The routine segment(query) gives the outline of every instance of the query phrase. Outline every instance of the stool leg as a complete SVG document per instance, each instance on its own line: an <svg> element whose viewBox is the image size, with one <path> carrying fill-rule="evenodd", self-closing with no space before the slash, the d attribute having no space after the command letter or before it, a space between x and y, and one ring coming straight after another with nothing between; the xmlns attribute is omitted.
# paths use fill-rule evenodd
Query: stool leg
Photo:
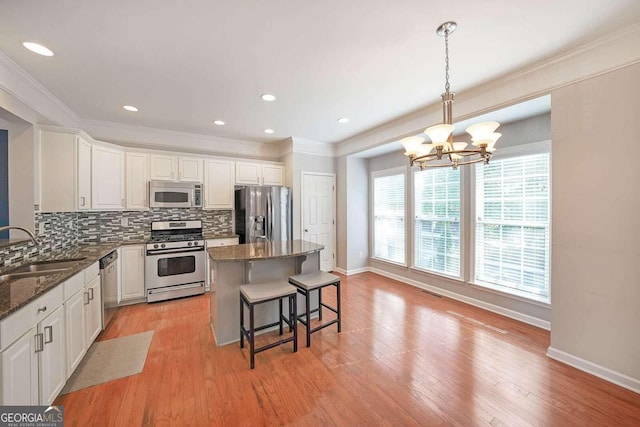
<svg viewBox="0 0 640 427"><path fill-rule="evenodd" d="M311 328L310 315L310 293L309 291L305 291L305 298L306 320L306 342L307 340L306 346L310 348L311 331L310 333Z"/></svg>
<svg viewBox="0 0 640 427"><path fill-rule="evenodd" d="M279 335L283 335L283 299L281 298L278 300L279 304Z"/></svg>
<svg viewBox="0 0 640 427"><path fill-rule="evenodd" d="M297 295L297 291L295 295L294 293L290 298L290 323L292 319L293 328L292 326L293 332L293 352L297 352Z"/></svg>
<svg viewBox="0 0 640 427"><path fill-rule="evenodd" d="M341 299L340 286L340 282L339 280L336 284L337 292L337 323L338 333L342 332L341 331Z"/></svg>
<svg viewBox="0 0 640 427"><path fill-rule="evenodd" d="M240 298L240 338L241 336L240 343L240 348L244 348L244 335L243 331L244 323L244 306L242 296Z"/></svg>
<svg viewBox="0 0 640 427"><path fill-rule="evenodd" d="M292 320L290 319L294 318L295 320L295 309L293 305L294 303L295 305L295 298L293 300L293 304L292 301L292 297L291 295L289 298L289 332L292 332L294 328L292 325ZM294 293L293 297L295 297Z"/></svg>
<svg viewBox="0 0 640 427"><path fill-rule="evenodd" d="M255 345L254 341L255 341L254 318L254 305L249 303L249 308L250 314L249 312L250 322L249 338L250 346L250 366L253 370L255 366L255 355L254 351Z"/></svg>
<svg viewBox="0 0 640 427"><path fill-rule="evenodd" d="M322 321L322 287L318 288L318 306L319 320Z"/></svg>

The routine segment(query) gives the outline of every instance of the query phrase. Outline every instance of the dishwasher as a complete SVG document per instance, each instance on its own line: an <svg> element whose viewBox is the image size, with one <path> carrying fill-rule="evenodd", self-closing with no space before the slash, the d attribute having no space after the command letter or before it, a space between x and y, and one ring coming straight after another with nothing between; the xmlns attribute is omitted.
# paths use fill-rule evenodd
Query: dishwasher
<svg viewBox="0 0 640 427"><path fill-rule="evenodd" d="M106 328L115 315L118 309L117 304L117 291L118 275L117 252L113 251L104 257L100 259L100 267L101 287L103 302L103 329L107 329Z"/></svg>

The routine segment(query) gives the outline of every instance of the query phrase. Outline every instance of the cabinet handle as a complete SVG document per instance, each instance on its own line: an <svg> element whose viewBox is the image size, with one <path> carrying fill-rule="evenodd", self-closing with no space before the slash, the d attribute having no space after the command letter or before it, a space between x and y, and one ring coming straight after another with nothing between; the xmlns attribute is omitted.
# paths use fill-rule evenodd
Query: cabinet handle
<svg viewBox="0 0 640 427"><path fill-rule="evenodd" d="M48 344L53 342L53 327L51 326L46 326L44 329L44 344ZM47 331L49 331L49 339L46 338L47 334Z"/></svg>
<svg viewBox="0 0 640 427"><path fill-rule="evenodd" d="M121 200L121 207L124 207L125 203L125 201L123 197Z"/></svg>
<svg viewBox="0 0 640 427"><path fill-rule="evenodd" d="M179 180L182 180L183 175L182 172L179 172Z"/></svg>
<svg viewBox="0 0 640 427"><path fill-rule="evenodd" d="M88 305L90 303L89 294L88 292L84 292L83 294L86 298L85 299L84 305Z"/></svg>
<svg viewBox="0 0 640 427"><path fill-rule="evenodd" d="M85 205L85 197L83 196L81 196L81 206L84 207Z"/></svg>
<svg viewBox="0 0 640 427"><path fill-rule="evenodd" d="M89 291L89 301L93 300L94 298L94 290L93 288L89 288L88 293Z"/></svg>
<svg viewBox="0 0 640 427"><path fill-rule="evenodd" d="M44 345L43 334L41 333L37 333L35 336L35 347L36 345L35 353L38 353L43 351L44 349Z"/></svg>
<svg viewBox="0 0 640 427"><path fill-rule="evenodd" d="M44 307L38 308L37 313L44 312L46 312L47 308L45 305Z"/></svg>

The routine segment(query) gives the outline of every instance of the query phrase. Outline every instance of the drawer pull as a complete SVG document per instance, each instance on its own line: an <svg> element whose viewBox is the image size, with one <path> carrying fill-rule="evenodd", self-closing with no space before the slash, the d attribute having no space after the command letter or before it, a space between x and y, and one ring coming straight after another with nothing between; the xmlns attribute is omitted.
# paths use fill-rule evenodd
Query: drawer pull
<svg viewBox="0 0 640 427"><path fill-rule="evenodd" d="M44 307L38 308L38 309L37 313L44 312L46 312L47 308L45 305Z"/></svg>
<svg viewBox="0 0 640 427"><path fill-rule="evenodd" d="M43 351L44 349L43 334L41 333L37 333L35 336L35 344L36 348L35 349L35 353L38 353Z"/></svg>
<svg viewBox="0 0 640 427"><path fill-rule="evenodd" d="M84 304L84 305L88 305L90 303L89 294L88 292L83 292L84 298L85 296L84 301L85 299Z"/></svg>
<svg viewBox="0 0 640 427"><path fill-rule="evenodd" d="M46 326L44 329L44 336L45 336L44 340L44 344L48 344L53 342L53 327L51 326ZM49 339L46 338L47 334L47 330L49 334Z"/></svg>
<svg viewBox="0 0 640 427"><path fill-rule="evenodd" d="M93 300L94 298L94 290L93 288L89 288L89 300Z"/></svg>

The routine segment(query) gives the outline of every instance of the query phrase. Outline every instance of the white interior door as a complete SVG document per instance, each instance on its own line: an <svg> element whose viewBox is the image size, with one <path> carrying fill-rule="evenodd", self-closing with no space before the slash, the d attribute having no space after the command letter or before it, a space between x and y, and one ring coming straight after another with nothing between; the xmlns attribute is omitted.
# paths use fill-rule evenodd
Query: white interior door
<svg viewBox="0 0 640 427"><path fill-rule="evenodd" d="M335 174L319 174L302 172L302 239L324 245L325 249L320 252L320 268L324 271L334 271L335 265Z"/></svg>

